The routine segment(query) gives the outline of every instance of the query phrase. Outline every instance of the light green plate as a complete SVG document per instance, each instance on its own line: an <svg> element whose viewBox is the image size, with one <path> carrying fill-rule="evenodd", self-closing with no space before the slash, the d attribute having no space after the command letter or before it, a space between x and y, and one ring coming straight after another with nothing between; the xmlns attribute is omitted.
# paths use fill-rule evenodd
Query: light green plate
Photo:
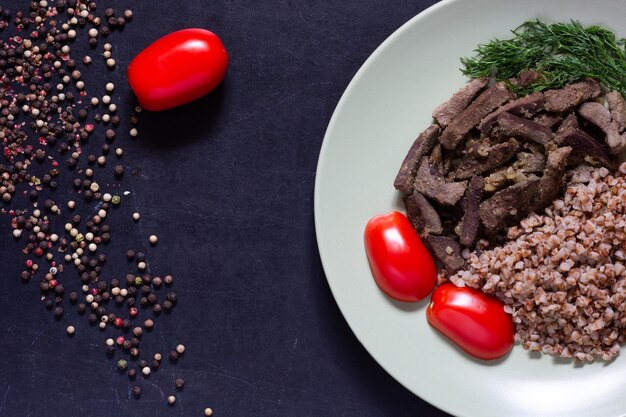
<svg viewBox="0 0 626 417"><path fill-rule="evenodd" d="M425 304L402 306L390 302L377 288L371 276L363 246L362 233L367 220L376 214L402 208L399 195L392 186L397 170L416 135L430 124L432 110L466 82L460 71L459 57L471 55L476 45L495 37L509 37L509 31L528 19L540 18L550 22L579 20L584 24L601 24L616 31L619 36L626 36L626 1L540 0L450 0L438 4L418 15L395 32L373 53L354 78L340 100L327 130L318 164L315 195L315 218L319 249L328 281L337 303L356 336L376 361L398 381L418 396L453 415L467 417L557 416L580 417L626 417L626 352L612 363L578 366L546 356L534 357L517 345L505 360L490 364L472 360L438 335L427 323L424 312Z"/></svg>

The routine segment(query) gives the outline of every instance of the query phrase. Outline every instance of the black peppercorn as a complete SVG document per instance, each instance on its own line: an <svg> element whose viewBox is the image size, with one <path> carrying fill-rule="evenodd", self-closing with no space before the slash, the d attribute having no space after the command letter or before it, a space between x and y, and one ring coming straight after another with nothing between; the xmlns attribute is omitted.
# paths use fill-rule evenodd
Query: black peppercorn
<svg viewBox="0 0 626 417"><path fill-rule="evenodd" d="M181 378L177 378L175 382L175 385L176 389L180 390L183 389L185 383L183 379Z"/></svg>

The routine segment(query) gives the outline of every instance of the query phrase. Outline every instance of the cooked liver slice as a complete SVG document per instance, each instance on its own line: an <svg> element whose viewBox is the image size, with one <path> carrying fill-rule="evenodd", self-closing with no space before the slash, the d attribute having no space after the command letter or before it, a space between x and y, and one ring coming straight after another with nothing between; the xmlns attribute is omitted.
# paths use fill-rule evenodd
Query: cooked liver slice
<svg viewBox="0 0 626 417"><path fill-rule="evenodd" d="M622 133L626 128L626 101L620 93L616 91L612 91L606 95L607 102L608 102L610 112L613 120L617 123L619 132Z"/></svg>
<svg viewBox="0 0 626 417"><path fill-rule="evenodd" d="M440 132L440 128L436 125L431 125L417 137L413 144L406 155L397 175L394 182L394 187L405 194L411 194L413 184L420 159L424 156L430 154L434 146L437 142L437 138Z"/></svg>
<svg viewBox="0 0 626 417"><path fill-rule="evenodd" d="M478 127L481 132L488 133L496 122L499 115L504 112L523 117L525 118L529 118L539 111L543 109L543 94L540 92L536 92L529 95L512 101L502 106L485 117L480 123Z"/></svg>
<svg viewBox="0 0 626 417"><path fill-rule="evenodd" d="M439 139L441 143L445 148L450 150L455 149L461 140L486 116L502 105L515 97L506 87L503 83L498 83L483 92L444 129Z"/></svg>
<svg viewBox="0 0 626 417"><path fill-rule="evenodd" d="M490 79L486 78L481 78L473 79L457 92L449 99L437 107L432 114L432 116L439 125L444 128L450 124L454 118L462 112L487 85Z"/></svg>
<svg viewBox="0 0 626 417"><path fill-rule="evenodd" d="M562 115L557 113L542 113L534 118L533 120L538 123L548 128L552 129L558 126L562 123L563 119Z"/></svg>
<svg viewBox="0 0 626 417"><path fill-rule="evenodd" d="M423 238L424 243L437 260L443 264L445 268L449 273L453 273L459 270L465 266L465 262L461 254L461 249L457 240L449 237L425 235Z"/></svg>
<svg viewBox="0 0 626 417"><path fill-rule="evenodd" d="M453 175L455 180L464 180L483 173L495 168L511 159L519 149L519 145L509 142L504 142L488 147L478 146L476 150L469 151L460 163Z"/></svg>
<svg viewBox="0 0 626 417"><path fill-rule="evenodd" d="M510 137L518 138L523 140L535 142L544 145L548 143L552 137L552 130L536 122L521 117L515 116L509 113L501 113L497 119L497 127L494 128L492 136L498 137L502 139L506 139Z"/></svg>
<svg viewBox="0 0 626 417"><path fill-rule="evenodd" d="M572 147L573 151L581 154L585 156L591 156L599 162L609 168L615 168L615 162L601 144L592 137L579 129L568 127L557 133L555 137L556 144L560 146L568 146Z"/></svg>
<svg viewBox="0 0 626 417"><path fill-rule="evenodd" d="M517 87L526 87L530 85L540 79L544 76L542 74L536 71L532 70L526 70L521 72L514 78L510 79L511 84Z"/></svg>
<svg viewBox="0 0 626 417"><path fill-rule="evenodd" d="M576 115L573 113L571 113L566 116L561 124L558 128L557 130L557 134L559 134L566 130L570 128L575 128L576 130L579 126L579 124Z"/></svg>
<svg viewBox="0 0 626 417"><path fill-rule="evenodd" d="M431 164L428 157L422 157L418 171L415 178L414 187L415 190L443 205L452 206L458 202L464 194L467 186L467 181L459 182L447 182L442 175L440 166L437 164Z"/></svg>
<svg viewBox="0 0 626 417"><path fill-rule="evenodd" d="M608 146L611 153L614 154L620 154L626 147L626 138L623 138L619 133L618 123L612 121L611 112L604 106L597 102L585 102L578 108L578 114L584 119L602 131L605 136L604 140Z"/></svg>
<svg viewBox="0 0 626 417"><path fill-rule="evenodd" d="M584 101L597 97L601 94L601 87L598 81L586 78L580 81L569 84L559 89L549 90L544 92L544 106L547 111L554 112L566 112Z"/></svg>
<svg viewBox="0 0 626 417"><path fill-rule="evenodd" d="M550 204L557 198L566 169L569 156L572 151L572 147L562 147L552 151L548 155L545 169L539 183L537 199L535 201L534 210L540 210L546 207Z"/></svg>
<svg viewBox="0 0 626 417"><path fill-rule="evenodd" d="M544 155L527 152L521 152L517 154L517 160L514 166L519 168L523 173L536 173L543 172L545 165L546 159Z"/></svg>
<svg viewBox="0 0 626 417"><path fill-rule="evenodd" d="M540 179L536 175L532 175L527 179L519 182L503 190L496 193L488 199L482 202L479 206L479 215L482 223L488 234L495 234L499 232L514 219L523 217L528 211L528 202L533 201L536 195Z"/></svg>
<svg viewBox="0 0 626 417"><path fill-rule="evenodd" d="M427 199L420 193L415 191L410 195L404 196L404 202L408 218L415 229L420 235L429 234L438 235L442 233L443 231L441 220L437 212Z"/></svg>
<svg viewBox="0 0 626 417"><path fill-rule="evenodd" d="M478 210L480 201L482 197L484 184L483 178L479 176L475 176L470 180L464 203L464 213L461 222L461 228L459 238L461 245L469 247L473 246L476 240L480 223L480 219Z"/></svg>

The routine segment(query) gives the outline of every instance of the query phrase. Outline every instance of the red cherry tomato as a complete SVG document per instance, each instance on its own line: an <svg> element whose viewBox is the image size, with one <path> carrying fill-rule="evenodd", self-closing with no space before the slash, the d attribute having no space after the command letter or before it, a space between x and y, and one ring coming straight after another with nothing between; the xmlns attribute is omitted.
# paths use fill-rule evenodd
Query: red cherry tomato
<svg viewBox="0 0 626 417"><path fill-rule="evenodd" d="M451 283L447 283L437 288L431 297L431 301L426 310L428 322L436 329L470 355L483 360L492 360L502 357L511 350L514 342L514 326L511 316L504 311L504 306L499 300L476 289L465 287L458 287Z"/></svg>
<svg viewBox="0 0 626 417"><path fill-rule="evenodd" d="M418 301L426 297L433 289L436 283L436 266L432 257L422 242L409 221L402 213L394 211L387 214L375 216L367 223L364 234L365 246L371 270L375 280L380 289L390 297L400 301L411 302Z"/></svg>
<svg viewBox="0 0 626 417"><path fill-rule="evenodd" d="M184 29L167 35L159 39L140 52L131 62L127 70L127 77L130 85L137 97L141 106L147 110L158 111L167 109L191 102L205 95L214 89L224 78L228 63L228 55L219 37L210 31L202 29Z"/></svg>

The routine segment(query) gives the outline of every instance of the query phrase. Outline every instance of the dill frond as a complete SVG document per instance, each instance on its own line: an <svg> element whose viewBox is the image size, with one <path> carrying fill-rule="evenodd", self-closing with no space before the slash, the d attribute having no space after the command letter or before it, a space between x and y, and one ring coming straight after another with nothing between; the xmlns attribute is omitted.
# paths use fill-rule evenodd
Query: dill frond
<svg viewBox="0 0 626 417"><path fill-rule="evenodd" d="M518 94L524 95L532 92L561 87L567 83L586 77L591 77L600 81L606 88L626 94L626 39L618 39L612 31L599 26L583 27L581 23L573 20L569 23L559 23L549 24L536 20L526 22L512 31L513 37L507 40L493 39L487 43L479 45L475 50L476 56L469 58L461 58L462 72L472 78L488 76L493 76L499 80L507 81L525 70L536 70L542 74L543 78L528 86L521 88L510 85L511 90Z"/></svg>

